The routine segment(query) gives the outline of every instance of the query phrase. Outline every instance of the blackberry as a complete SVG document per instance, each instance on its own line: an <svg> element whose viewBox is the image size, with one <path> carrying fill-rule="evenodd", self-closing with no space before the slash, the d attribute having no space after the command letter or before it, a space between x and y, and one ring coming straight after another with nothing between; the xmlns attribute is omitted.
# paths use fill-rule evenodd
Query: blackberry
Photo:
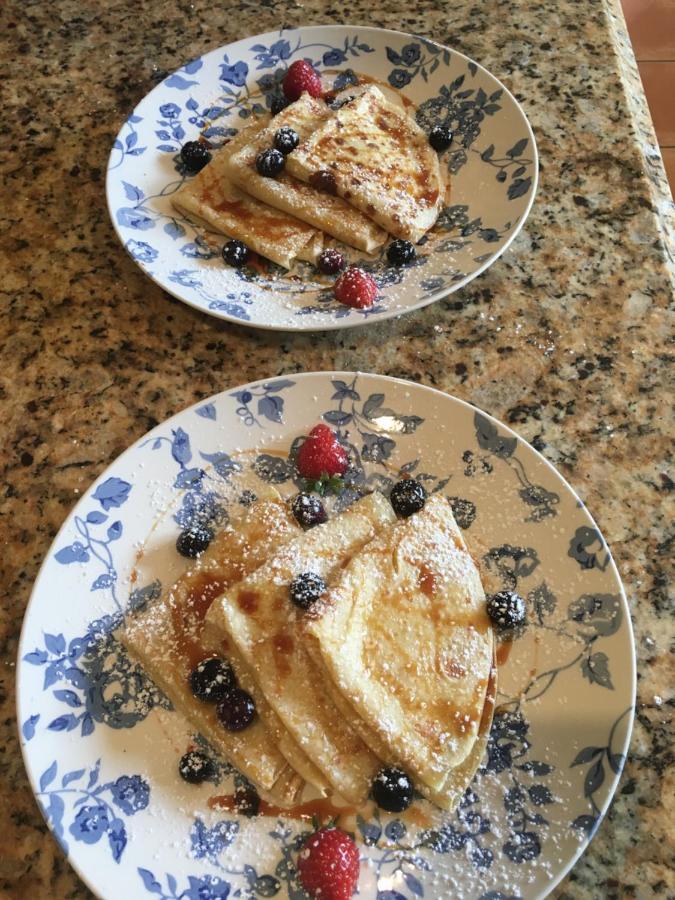
<svg viewBox="0 0 675 900"><path fill-rule="evenodd" d="M270 109L273 116L275 116L288 106L290 101L286 97L282 95L274 95L271 101Z"/></svg>
<svg viewBox="0 0 675 900"><path fill-rule="evenodd" d="M258 154L256 158L256 168L258 173L265 177L274 177L282 171L285 165L285 159L283 154L277 149L272 148L263 151Z"/></svg>
<svg viewBox="0 0 675 900"><path fill-rule="evenodd" d="M297 132L289 126L284 126L277 131L274 137L274 147L285 156L294 150L298 146L300 138Z"/></svg>
<svg viewBox="0 0 675 900"><path fill-rule="evenodd" d="M294 497L291 503L291 508L294 516L300 525L304 528L311 528L327 521L327 515L322 503L316 496L307 493L301 492Z"/></svg>
<svg viewBox="0 0 675 900"><path fill-rule="evenodd" d="M180 534L176 542L176 548L179 554L187 558L195 558L205 552L214 536L212 529L205 525L199 524L188 528Z"/></svg>
<svg viewBox="0 0 675 900"><path fill-rule="evenodd" d="M435 125L429 133L429 142L432 148L438 152L443 152L449 147L453 139L453 133L447 126L439 125Z"/></svg>
<svg viewBox="0 0 675 900"><path fill-rule="evenodd" d="M392 242L387 249L387 256L388 260L392 265L401 266L410 264L416 258L416 252L414 244L407 240L399 239Z"/></svg>
<svg viewBox="0 0 675 900"><path fill-rule="evenodd" d="M257 500L257 495L251 490L248 489L243 491L238 500L241 505L245 507L248 507Z"/></svg>
<svg viewBox="0 0 675 900"><path fill-rule="evenodd" d="M379 807L390 812L401 812L408 808L412 802L414 789L411 779L403 770L393 767L386 767L381 769L375 777L372 786L372 796Z"/></svg>
<svg viewBox="0 0 675 900"><path fill-rule="evenodd" d="M189 679L191 690L195 697L205 702L217 702L235 686L235 674L229 663L217 657L201 661L190 674Z"/></svg>
<svg viewBox="0 0 675 900"><path fill-rule="evenodd" d="M198 141L189 141L184 144L181 150L180 155L183 162L188 171L192 173L196 173L200 171L211 161L211 154L208 148L205 144Z"/></svg>
<svg viewBox="0 0 675 900"><path fill-rule="evenodd" d="M182 756L179 762L179 775L187 782L193 784L199 784L214 777L216 771L214 763L210 758L200 751L194 750L188 752Z"/></svg>
<svg viewBox="0 0 675 900"><path fill-rule="evenodd" d="M295 605L304 610L308 610L326 591L326 583L318 574L311 572L304 572L295 577L290 585L290 599Z"/></svg>
<svg viewBox="0 0 675 900"><path fill-rule="evenodd" d="M419 511L424 507L427 497L427 493L422 484L414 479L404 479L396 483L392 489L390 496L390 500L393 508L397 515L403 518L406 518Z"/></svg>
<svg viewBox="0 0 675 900"><path fill-rule="evenodd" d="M234 797L234 801L237 812L249 818L257 816L260 808L260 798L255 788L249 785L242 785L235 790Z"/></svg>
<svg viewBox="0 0 675 900"><path fill-rule="evenodd" d="M488 615L495 627L501 630L506 630L518 627L524 624L526 619L526 604L522 597L514 591L504 590L487 597L487 609Z"/></svg>
<svg viewBox="0 0 675 900"><path fill-rule="evenodd" d="M330 275L335 274L345 268L346 262L344 255L338 249L330 248L323 251L317 258L317 267L322 273Z"/></svg>
<svg viewBox="0 0 675 900"><path fill-rule="evenodd" d="M228 264L236 268L241 268L248 261L250 254L250 250L242 241L236 240L230 240L224 246L222 252L223 260Z"/></svg>
<svg viewBox="0 0 675 900"><path fill-rule="evenodd" d="M254 700L247 692L240 688L234 687L218 701L217 711L219 720L228 731L241 731L250 725L256 716L256 709Z"/></svg>

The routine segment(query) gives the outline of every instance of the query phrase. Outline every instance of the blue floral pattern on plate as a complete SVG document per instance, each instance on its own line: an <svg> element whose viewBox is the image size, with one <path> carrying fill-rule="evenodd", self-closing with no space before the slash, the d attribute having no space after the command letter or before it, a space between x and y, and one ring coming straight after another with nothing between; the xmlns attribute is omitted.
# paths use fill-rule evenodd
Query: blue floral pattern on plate
<svg viewBox="0 0 675 900"><path fill-rule="evenodd" d="M322 26L285 30L249 38L208 53L169 76L129 116L114 143L108 168L107 191L109 211L122 243L136 263L163 288L185 302L218 317L263 328L309 330L348 327L414 310L458 289L491 265L513 240L527 217L536 190L538 161L534 137L522 109L503 85L486 70L456 51L420 37L366 27ZM439 121L450 126L456 136L445 161L451 176L452 203L442 212L437 231L419 246L417 264L400 271L388 266L383 250L375 260L360 260L375 276L381 294L371 310L354 310L335 302L329 283L317 281L314 268L300 263L293 279L271 263L266 273L252 269L234 270L223 265L218 248L223 236L206 236L171 206L171 196L190 178L179 158L182 145L202 134L215 148L221 146L252 116L267 111L289 66L297 59L308 59L339 86L347 86L360 72L387 87L402 91L416 104L418 123L427 130Z"/></svg>
<svg viewBox="0 0 675 900"><path fill-rule="evenodd" d="M511 653L500 670L496 713L483 764L452 816L431 810L426 825L376 811L356 819L355 829L370 866L362 866L361 896L392 900L437 896L438 879L455 879L468 899L544 895L565 873L596 830L610 800L623 764L632 720L635 676L630 621L618 576L600 532L568 486L532 448L480 410L424 387L379 376L326 373L279 377L246 385L201 402L154 430L117 461L84 496L59 533L40 573L25 621L20 647L19 698L22 744L35 793L51 829L84 879L103 896L115 896L132 885L132 896L166 898L287 897L305 900L294 865L307 824L264 818L248 819L208 809L207 798L241 784L241 776L223 763L213 783L195 789L177 778L175 749L196 740L162 694L124 652L115 635L126 613L156 600L186 564L174 550L178 530L197 523L220 526L228 520L230 503L246 502L239 480L270 483L290 494L299 483L294 459L303 437L319 419L333 426L353 461L338 509L370 487L385 491L404 473L447 497L470 542L475 538L493 585L517 590L528 600L528 622L498 654ZM53 598L71 599L67 619Z"/></svg>

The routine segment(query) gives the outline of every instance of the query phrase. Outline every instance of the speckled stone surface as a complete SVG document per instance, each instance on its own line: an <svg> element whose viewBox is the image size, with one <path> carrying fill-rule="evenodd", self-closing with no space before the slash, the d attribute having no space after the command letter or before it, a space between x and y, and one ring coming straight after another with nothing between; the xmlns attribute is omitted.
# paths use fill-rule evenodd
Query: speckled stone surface
<svg viewBox="0 0 675 900"><path fill-rule="evenodd" d="M14 719L15 658L21 620L40 561L79 494L118 454L154 424L200 398L248 380L304 370L360 368L430 384L470 401L513 426L559 468L586 501L613 550L632 608L639 664L638 709L630 757L613 807L583 859L553 895L559 898L675 897L673 861L673 743L669 726L674 680L668 649L674 632L667 594L672 512L667 513L669 436L673 434L667 369L673 292L672 202L618 2L611 0L525 0L470 2L319 0L205 3L55 0L4 4L0 16L4 100L0 250L3 255L0 319L1 464L0 515L2 605L0 609L0 896L9 898L90 897L47 832L24 774ZM426 35L468 54L502 78L521 101L536 131L541 157L541 186L530 220L504 257L466 289L414 315L341 333L306 336L251 331L211 319L171 299L141 274L116 239L105 208L104 173L112 139L128 112L156 82L185 61L232 40L282 26L331 22L379 25Z"/></svg>

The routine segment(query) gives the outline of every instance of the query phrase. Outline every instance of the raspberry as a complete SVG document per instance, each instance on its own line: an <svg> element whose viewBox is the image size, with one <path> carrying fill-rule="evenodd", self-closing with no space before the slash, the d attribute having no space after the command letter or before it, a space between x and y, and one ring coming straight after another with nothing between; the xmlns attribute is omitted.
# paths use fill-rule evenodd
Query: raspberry
<svg viewBox="0 0 675 900"><path fill-rule="evenodd" d="M367 308L372 306L378 294L377 284L371 276L361 269L354 267L349 267L336 281L334 287L334 293L337 300L341 303L354 308Z"/></svg>
<svg viewBox="0 0 675 900"><path fill-rule="evenodd" d="M348 466L348 454L344 447L339 443L335 434L327 425L321 424L314 427L307 438L298 451L297 462L298 471L302 477L310 479L320 479L324 473L330 476L343 475Z"/></svg>
<svg viewBox="0 0 675 900"><path fill-rule="evenodd" d="M291 101L297 100L305 90L313 97L320 97L323 91L320 76L309 62L302 60L298 60L291 65L283 80L283 88L285 96Z"/></svg>
<svg viewBox="0 0 675 900"><path fill-rule="evenodd" d="M301 884L312 897L322 900L350 900L357 886L359 877L359 853L355 843L349 835L337 828L322 828L307 839L300 852L297 867Z"/></svg>

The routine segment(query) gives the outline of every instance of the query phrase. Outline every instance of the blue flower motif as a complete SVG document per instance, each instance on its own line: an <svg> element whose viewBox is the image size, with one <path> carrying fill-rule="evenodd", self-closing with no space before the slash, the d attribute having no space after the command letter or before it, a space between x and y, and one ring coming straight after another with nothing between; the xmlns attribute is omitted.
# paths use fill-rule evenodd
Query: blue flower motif
<svg viewBox="0 0 675 900"><path fill-rule="evenodd" d="M505 843L503 847L504 854L513 862L520 863L531 861L539 856L541 852L541 843L535 832L519 831L514 834L513 838Z"/></svg>
<svg viewBox="0 0 675 900"><path fill-rule="evenodd" d="M173 271L169 276L169 280L184 287L193 288L201 287L201 281L192 274L195 270L184 270Z"/></svg>
<svg viewBox="0 0 675 900"><path fill-rule="evenodd" d="M446 281L443 276L434 276L421 280L421 286L424 291L428 293L432 293L440 290L445 285Z"/></svg>
<svg viewBox="0 0 675 900"><path fill-rule="evenodd" d="M404 70L400 69L393 69L389 75L388 78L389 83L395 88L400 89L406 86L412 80L410 74Z"/></svg>
<svg viewBox="0 0 675 900"><path fill-rule="evenodd" d="M135 260L148 263L154 261L158 255L158 251L145 242L141 241L137 241L133 239L129 239L125 246L128 251Z"/></svg>
<svg viewBox="0 0 675 900"><path fill-rule="evenodd" d="M617 632L622 623L623 617L620 596L610 594L585 594L570 603L568 607L568 618L576 623L579 633L588 640L596 636L608 637Z"/></svg>
<svg viewBox="0 0 675 900"><path fill-rule="evenodd" d="M526 737L529 729L528 725L522 714L509 712L495 716L487 747L488 759L485 770L498 774L512 766L514 758L518 758L526 752L530 745Z"/></svg>
<svg viewBox="0 0 675 900"><path fill-rule="evenodd" d="M232 843L239 829L238 822L222 820L209 829L200 818L196 818L190 832L192 854L198 859L206 858L215 863L217 856L228 846Z"/></svg>
<svg viewBox="0 0 675 900"><path fill-rule="evenodd" d="M110 789L114 803L127 815L132 815L148 806L150 790L146 781L138 775L128 776L122 775L112 784Z"/></svg>
<svg viewBox="0 0 675 900"><path fill-rule="evenodd" d="M207 876L201 878L197 878L192 876L188 877L189 889L180 894L181 898L189 898L189 900L226 900L230 892L230 885L226 882L215 876Z"/></svg>
<svg viewBox="0 0 675 900"><path fill-rule="evenodd" d="M141 208L137 209L128 207L118 208L116 215L117 223L124 227L129 227L138 230L147 230L153 228L155 224L152 218L145 213Z"/></svg>
<svg viewBox="0 0 675 900"><path fill-rule="evenodd" d="M108 511L111 507L120 507L127 499L132 485L125 481L115 477L111 477L101 484L96 490L93 495L94 499L99 501L104 510Z"/></svg>
<svg viewBox="0 0 675 900"><path fill-rule="evenodd" d="M221 64L221 72L220 79L226 82L240 87L245 84L248 71L248 65L240 61L233 65Z"/></svg>
<svg viewBox="0 0 675 900"><path fill-rule="evenodd" d="M601 560L601 554L604 549L603 539L596 529L585 526L577 528L573 537L570 541L568 552L569 557L576 560L582 569L598 568L603 572L608 563L608 553Z"/></svg>
<svg viewBox="0 0 675 900"><path fill-rule="evenodd" d="M76 840L89 844L93 844L98 842L103 834L107 831L110 824L106 807L100 804L93 806L85 806L80 809L74 821L71 825L69 829Z"/></svg>
<svg viewBox="0 0 675 900"><path fill-rule="evenodd" d="M361 453L363 459L372 462L379 462L389 459L397 444L390 438L365 432L363 435L364 442Z"/></svg>
<svg viewBox="0 0 675 900"><path fill-rule="evenodd" d="M161 105L159 109L161 116L165 119L171 119L178 118L180 114L180 107L176 104L172 102Z"/></svg>
<svg viewBox="0 0 675 900"><path fill-rule="evenodd" d="M404 65L409 66L417 62L420 58L421 52L419 44L408 44L401 49L401 57Z"/></svg>
<svg viewBox="0 0 675 900"><path fill-rule="evenodd" d="M291 53L290 43L286 40L280 39L270 46L269 50L270 56L275 56L281 59L287 59L290 57Z"/></svg>
<svg viewBox="0 0 675 900"><path fill-rule="evenodd" d="M281 484L287 482L292 476L292 468L286 460L266 454L261 454L256 457L252 467L255 473L264 481L271 484Z"/></svg>
<svg viewBox="0 0 675 900"><path fill-rule="evenodd" d="M343 51L337 48L333 48L323 54L323 64L328 67L338 65L346 61L347 57Z"/></svg>
<svg viewBox="0 0 675 900"><path fill-rule="evenodd" d="M181 529L184 529L201 525L210 525L224 522L227 515L218 495L214 492L202 492L198 486L197 489L189 490L184 494L181 507L174 515L174 519Z"/></svg>

